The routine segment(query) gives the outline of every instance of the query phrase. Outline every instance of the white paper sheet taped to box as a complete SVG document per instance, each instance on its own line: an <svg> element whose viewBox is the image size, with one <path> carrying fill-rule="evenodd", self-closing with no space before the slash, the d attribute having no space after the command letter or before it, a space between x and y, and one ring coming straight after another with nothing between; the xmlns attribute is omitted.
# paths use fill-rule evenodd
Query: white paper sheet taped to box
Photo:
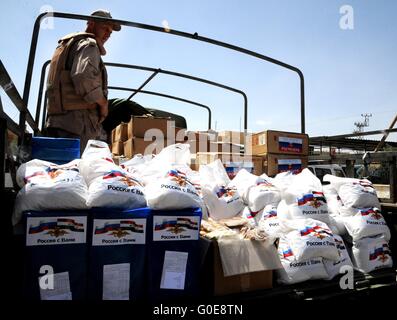
<svg viewBox="0 0 397 320"><path fill-rule="evenodd" d="M169 251L165 251L164 261L160 286L161 289L167 289L184 290L185 285L186 271L188 256L188 252Z"/></svg>
<svg viewBox="0 0 397 320"><path fill-rule="evenodd" d="M103 294L102 296L103 300L129 300L130 298L129 294L130 286L130 263L123 263L119 264L103 265Z"/></svg>
<svg viewBox="0 0 397 320"><path fill-rule="evenodd" d="M145 244L146 240L146 219L126 218L128 219L94 219L93 226L92 245L95 246L134 245Z"/></svg>
<svg viewBox="0 0 397 320"><path fill-rule="evenodd" d="M87 217L79 216L61 216L57 217L27 217L26 236L26 246L35 246L58 245L69 245L86 243L87 229Z"/></svg>
<svg viewBox="0 0 397 320"><path fill-rule="evenodd" d="M40 285L40 296L41 300L72 300L72 293L70 289L70 285L69 274L68 272L63 272L61 273L57 273L53 274L53 289L47 288L42 288ZM51 277L51 275L47 275L44 277ZM39 276L39 285L41 281Z"/></svg>
<svg viewBox="0 0 397 320"><path fill-rule="evenodd" d="M197 240L199 239L200 217L198 216L153 216L153 241L182 241Z"/></svg>

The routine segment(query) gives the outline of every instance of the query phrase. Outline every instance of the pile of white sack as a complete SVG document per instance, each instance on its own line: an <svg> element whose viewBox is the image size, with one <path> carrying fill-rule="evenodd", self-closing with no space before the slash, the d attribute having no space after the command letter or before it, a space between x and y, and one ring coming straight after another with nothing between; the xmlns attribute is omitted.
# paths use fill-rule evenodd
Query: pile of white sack
<svg viewBox="0 0 397 320"><path fill-rule="evenodd" d="M36 159L23 164L17 170L17 181L21 189L17 195L15 208L11 219L14 226L21 221L23 211L37 211L103 208L125 210L148 206L153 209L162 210L174 210L201 207L206 212L199 188L201 183L197 173L191 170L189 166L190 160L189 144L175 144L163 149L157 156L143 156L139 155L119 166L114 163L111 153L107 144L101 141L89 140L81 158L63 165L59 165Z"/></svg>
<svg viewBox="0 0 397 320"><path fill-rule="evenodd" d="M330 175L325 175L323 180L330 183L327 187L327 201L329 193L329 202L333 203L334 216L338 221L342 221L346 231L351 238L352 242L352 260L356 269L363 272L370 272L377 269L392 267L392 259L388 243L390 239L390 231L380 210L380 204L375 190L371 182L366 179L343 178Z"/></svg>
<svg viewBox="0 0 397 320"><path fill-rule="evenodd" d="M348 253L335 221L331 217L320 180L308 168L297 174L287 172L279 174L274 178L273 182L280 191L281 199L276 210L279 222L279 242L278 251L283 268L277 271L277 281L282 284L292 284L308 280L321 279L332 279L338 274L341 267L345 265L353 266Z"/></svg>
<svg viewBox="0 0 397 320"><path fill-rule="evenodd" d="M174 210L200 207L203 211L203 217L218 220L242 216L248 220L250 227L264 233L272 240L279 239L278 251L283 268L278 271L278 281L286 285L313 279L332 279L339 273L340 267L346 265L353 266L343 238L349 237L351 243L354 267L364 272L393 266L388 245L390 232L380 211L380 206L375 190L370 181L338 177L327 175L323 179L331 184L323 186L320 181L308 168L299 173L284 172L271 179L265 174L257 176L242 168L231 181L220 159L200 167L199 172L190 169L191 156L188 144L177 144L166 147L156 156L137 156L119 166L115 164L107 144L100 141L90 140L81 158L64 165L59 165L39 160L33 160L21 165L17 172L17 181L21 189L17 196L12 222L15 226L21 219L23 211L34 211L99 208L124 210L147 206L156 210Z"/></svg>

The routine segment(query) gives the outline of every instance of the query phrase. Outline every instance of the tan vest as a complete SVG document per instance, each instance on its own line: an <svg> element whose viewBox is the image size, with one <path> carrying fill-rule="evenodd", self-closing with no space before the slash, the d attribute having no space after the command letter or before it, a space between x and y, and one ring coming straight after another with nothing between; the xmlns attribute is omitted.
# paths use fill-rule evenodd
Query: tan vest
<svg viewBox="0 0 397 320"><path fill-rule="evenodd" d="M89 103L84 100L82 96L76 94L73 83L71 79L70 71L66 67L70 49L78 41L88 37L95 38L94 34L84 32L80 32L67 35L58 41L59 44L51 60L49 73L47 79L47 98L48 96L47 106L49 115L56 114L61 114L71 110L94 109L97 107L96 103ZM102 77L104 85L106 85L107 80L105 68L101 60Z"/></svg>

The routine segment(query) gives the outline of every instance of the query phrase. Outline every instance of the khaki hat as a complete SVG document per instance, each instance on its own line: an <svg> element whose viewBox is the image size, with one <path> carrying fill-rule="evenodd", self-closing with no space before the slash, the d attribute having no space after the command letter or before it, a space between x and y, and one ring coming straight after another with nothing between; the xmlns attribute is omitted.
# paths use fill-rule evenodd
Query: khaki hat
<svg viewBox="0 0 397 320"><path fill-rule="evenodd" d="M108 18L112 19L112 17L109 11L101 9L100 9L98 10L97 10L92 13L91 12L91 16L94 16ZM114 31L120 31L121 29L121 25L117 23L111 23L113 24L112 27Z"/></svg>

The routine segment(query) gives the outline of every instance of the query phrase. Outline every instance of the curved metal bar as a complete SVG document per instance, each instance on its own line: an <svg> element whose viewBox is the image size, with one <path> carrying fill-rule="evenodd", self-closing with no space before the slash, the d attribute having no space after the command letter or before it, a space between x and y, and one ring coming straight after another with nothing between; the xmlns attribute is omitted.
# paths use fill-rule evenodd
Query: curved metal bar
<svg viewBox="0 0 397 320"><path fill-rule="evenodd" d="M38 96L36 110L35 123L36 121L37 127L38 127L41 110L41 103L44 85L44 82L46 71L47 66L49 65L51 61L49 60L47 60L43 65L42 67L40 80ZM45 115L43 113L43 120ZM44 119L43 122L44 124Z"/></svg>
<svg viewBox="0 0 397 320"><path fill-rule="evenodd" d="M169 75L180 77L188 79L205 83L211 85L216 86L229 91L237 93L242 95L244 100L244 114L245 118L247 117L248 103L248 99L246 94L242 91L238 89L221 84L216 82L201 78L171 71L157 68L158 69L149 67L125 64L105 62L104 64L107 66L125 68L136 69L145 71L163 73ZM46 72L46 69L51 60L47 60L42 67L42 74ZM44 82L40 82L39 93L40 100L42 96L43 86ZM43 108L43 120L45 117L46 112L45 108ZM41 105L41 101L39 100L37 105ZM35 121L38 121L37 116ZM44 106L46 105L44 101ZM43 122L44 125L44 119Z"/></svg>
<svg viewBox="0 0 397 320"><path fill-rule="evenodd" d="M247 124L248 108L248 99L246 93L238 89L228 86L221 84L217 82L201 78L185 74L171 71L167 70L141 66L117 63L105 62L104 64L107 66L125 68L135 69L152 72L156 72L179 77L188 79L201 82L218 87L233 92L237 93L242 95L244 100L244 123ZM244 127L246 133L247 129L248 128Z"/></svg>
<svg viewBox="0 0 397 320"><path fill-rule="evenodd" d="M186 99L170 95L157 92L142 90L138 88L138 89L114 86L108 86L108 89L125 91L129 91L142 93L146 94L159 96L187 103L201 107L207 109L208 113L209 113L208 124L208 128L210 131L211 127L212 117L211 109L206 105L199 103Z"/></svg>
<svg viewBox="0 0 397 320"><path fill-rule="evenodd" d="M136 90L138 91L133 92L127 99L127 100L131 100L133 96L134 96L144 88L147 84L148 83L158 74L161 69L157 69L159 70L154 71L152 75Z"/></svg>
<svg viewBox="0 0 397 320"><path fill-rule="evenodd" d="M115 22L121 25L143 29L179 36L209 43L236 51L261 59L288 69L297 73L300 79L301 111L301 132L305 134L305 109L304 86L304 76L300 69L296 67L270 57L233 45L213 39L200 36L196 33L193 34L170 29L167 29L155 26L122 20L103 18L94 18L98 21L109 22ZM39 15L36 19L33 32L25 81L23 99L27 105L29 97L32 74L37 43L41 20L47 17L54 17L79 20L93 20L92 16L55 12L47 12ZM247 130L247 118L244 118L244 125L245 133Z"/></svg>

